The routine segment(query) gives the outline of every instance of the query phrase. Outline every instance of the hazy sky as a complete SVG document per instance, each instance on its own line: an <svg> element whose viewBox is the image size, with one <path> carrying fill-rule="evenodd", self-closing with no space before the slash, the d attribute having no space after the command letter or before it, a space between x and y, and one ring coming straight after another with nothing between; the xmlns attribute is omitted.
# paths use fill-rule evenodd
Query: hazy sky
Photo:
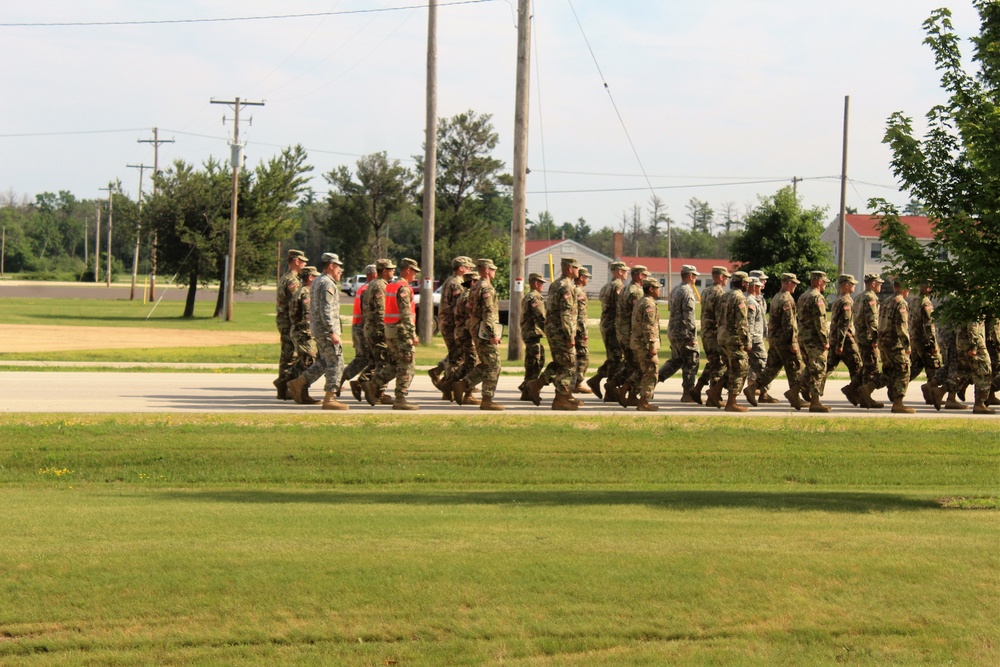
<svg viewBox="0 0 1000 667"><path fill-rule="evenodd" d="M882 137L887 116L898 109L914 117L919 128L929 107L944 100L921 25L934 8L948 4L961 36L978 33L978 17L968 0L841 0L835 3L771 0L538 0L534 2L528 217L548 208L559 223L585 217L593 229L617 225L623 211L651 199L639 162L674 219L683 222L690 198L706 200L718 211L728 202L741 210L795 178L805 205L828 207L831 219L839 206L844 97L850 94L849 205L865 211L867 198L878 195L904 205L908 198L896 189ZM0 57L6 64L0 100L0 191L33 197L38 192L68 190L81 199L103 196L99 189L118 177L134 198L140 173L126 164L152 164L151 127L176 143L161 146L161 168L178 158L198 164L210 156L227 157L232 112L209 98L266 101L266 106L246 110L254 124L240 128L252 164L298 142L305 146L315 169L312 187L325 195L324 172L380 150L410 166L423 141L427 13L422 0L191 0L153 1L3 0ZM515 0L456 5L439 0L439 117L470 110L491 115L501 138L495 156L512 164L516 49ZM248 17L342 11L321 17L165 24L19 27L12 23L145 21Z"/></svg>

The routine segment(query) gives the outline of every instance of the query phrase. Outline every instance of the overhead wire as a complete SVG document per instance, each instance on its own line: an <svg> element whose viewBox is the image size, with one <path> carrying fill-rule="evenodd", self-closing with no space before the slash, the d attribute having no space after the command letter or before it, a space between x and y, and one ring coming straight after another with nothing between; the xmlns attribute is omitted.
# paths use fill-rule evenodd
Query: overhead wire
<svg viewBox="0 0 1000 667"><path fill-rule="evenodd" d="M540 146L541 148L543 187L545 194L544 198L546 213L550 211L549 205L544 127L543 117L544 119L541 90L540 62L537 38L537 24L534 11L530 19L533 28L532 33L532 38L534 42L533 55L535 66L536 93L538 109ZM551 240L549 236L547 227L547 240Z"/></svg>

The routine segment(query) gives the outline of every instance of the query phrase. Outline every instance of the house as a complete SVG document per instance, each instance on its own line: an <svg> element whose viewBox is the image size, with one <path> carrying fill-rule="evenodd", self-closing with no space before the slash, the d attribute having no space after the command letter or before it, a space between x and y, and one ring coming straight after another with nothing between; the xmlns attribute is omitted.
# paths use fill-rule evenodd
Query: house
<svg viewBox="0 0 1000 667"><path fill-rule="evenodd" d="M888 249L884 248L876 228L877 218L869 214L846 214L845 219L845 237L844 272L854 275L860 282L866 273L875 273L882 274L888 262L886 255ZM932 240L932 224L927 216L901 216L900 221L909 228L912 236L924 245ZM839 256L839 216L836 216L820 237L829 244L833 250L833 262L837 263Z"/></svg>
<svg viewBox="0 0 1000 667"><path fill-rule="evenodd" d="M725 266L731 273L738 270L739 264L726 259L710 259L672 258L668 261L666 257L640 257L624 256L620 259L627 263L630 267L638 264L646 266L651 277L657 278L665 287L668 283L667 278L669 272L670 277L669 284L671 289L680 283L680 270L683 265L693 265L700 274L696 279L695 286L699 291L712 283L711 271L714 266ZM666 298L667 294L663 292L662 296Z"/></svg>
<svg viewBox="0 0 1000 667"><path fill-rule="evenodd" d="M548 282L552 281L552 272L550 272L549 255L552 255L552 268L557 278L561 272L561 258L572 257L577 259L582 267L586 268L592 275L587 288L589 294L596 295L604 285L610 281L609 264L615 260L573 240L554 239L556 240L530 240L525 242L525 280L531 272L540 273Z"/></svg>

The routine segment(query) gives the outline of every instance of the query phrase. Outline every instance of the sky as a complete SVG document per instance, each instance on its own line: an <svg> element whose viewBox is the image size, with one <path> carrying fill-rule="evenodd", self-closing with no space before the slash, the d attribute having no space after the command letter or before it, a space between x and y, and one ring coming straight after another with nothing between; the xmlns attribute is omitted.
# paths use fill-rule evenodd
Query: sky
<svg viewBox="0 0 1000 667"><path fill-rule="evenodd" d="M883 197L901 206L910 198L898 190L883 137L887 116L902 110L922 129L925 112L945 99L921 25L936 7L949 6L957 32L965 38L978 33L978 17L969 0L842 0L832 3L779 0L537 0L533 3L528 196L528 219L547 209L559 223L585 218L592 229L619 226L623 213L659 195L672 218L683 225L691 197L706 201L719 213L729 204L739 214L795 179L804 206L826 208L831 221L839 209L845 97L850 95L847 205L865 212L869 197ZM98 190L117 178L133 199L139 188L139 171L126 165L153 164L152 127L160 128L160 168L178 159L198 165L210 157L228 159L233 110L210 99L263 101L265 106L244 108L240 131L249 165L269 158L288 145L303 144L314 168L311 186L321 197L329 190L323 175L342 164L353 169L358 157L380 151L410 167L424 140L427 9L424 0L194 0L150 1L4 0L0 29L0 58L6 64L0 97L0 194L33 200L36 193L69 190L79 199L107 196ZM516 0L491 0L459 4L438 0L438 117L449 117L468 110L490 115L501 140L494 155L512 166L516 60ZM189 22L193 20L304 14L323 13L315 17ZM145 22L170 23L66 26L11 24Z"/></svg>

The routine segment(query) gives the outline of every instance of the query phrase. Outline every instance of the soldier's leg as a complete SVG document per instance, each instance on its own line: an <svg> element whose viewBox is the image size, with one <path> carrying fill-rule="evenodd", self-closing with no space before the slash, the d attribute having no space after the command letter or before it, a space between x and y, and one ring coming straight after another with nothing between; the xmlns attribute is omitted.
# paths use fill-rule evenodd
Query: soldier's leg
<svg viewBox="0 0 1000 667"><path fill-rule="evenodd" d="M678 339L670 338L670 356L659 369L657 378L659 382L663 382L672 376L679 370L683 368L685 360L684 356L685 348L684 342Z"/></svg>
<svg viewBox="0 0 1000 667"><path fill-rule="evenodd" d="M639 364L640 372L640 378L638 384L638 394L640 402L647 402L652 398L657 380L657 358L642 354L637 360Z"/></svg>
<svg viewBox="0 0 1000 667"><path fill-rule="evenodd" d="M525 374L524 382L538 378L542 371L544 366L544 349L539 339L525 342L525 358L524 362Z"/></svg>
<svg viewBox="0 0 1000 667"><path fill-rule="evenodd" d="M404 399L408 394L408 389L413 380L414 372L414 348L412 340L404 337L392 340L395 382L395 399Z"/></svg>
<svg viewBox="0 0 1000 667"><path fill-rule="evenodd" d="M578 386L583 383L585 377L590 364L589 347L585 341L577 340L575 347L576 360L575 371L575 378L574 387Z"/></svg>
<svg viewBox="0 0 1000 667"><path fill-rule="evenodd" d="M311 385L321 376L326 372L329 361L327 357L332 346L328 339L315 341L310 339L309 343L312 343L312 350L315 351L315 361L307 368L303 371L302 376L305 377L307 387ZM302 358L301 352L299 357Z"/></svg>
<svg viewBox="0 0 1000 667"><path fill-rule="evenodd" d="M471 389L481 383L484 379L488 369L487 366L489 362L489 349L490 345L489 341L482 339L477 336L474 342L476 350L477 362L470 372L466 374L462 381Z"/></svg>
<svg viewBox="0 0 1000 667"><path fill-rule="evenodd" d="M325 379L324 392L336 392L340 387L345 366L343 356L343 349L341 344L329 344L329 348L325 355Z"/></svg>
<svg viewBox="0 0 1000 667"><path fill-rule="evenodd" d="M495 395L496 390L501 367L501 363L497 346L488 341L484 341L485 345L481 347L481 352L480 359L483 366L482 389L482 395L484 399L492 399Z"/></svg>
<svg viewBox="0 0 1000 667"><path fill-rule="evenodd" d="M743 390L749 370L749 359L748 354L744 349L737 347L726 350L727 354L727 369L726 387L730 394L737 395Z"/></svg>

